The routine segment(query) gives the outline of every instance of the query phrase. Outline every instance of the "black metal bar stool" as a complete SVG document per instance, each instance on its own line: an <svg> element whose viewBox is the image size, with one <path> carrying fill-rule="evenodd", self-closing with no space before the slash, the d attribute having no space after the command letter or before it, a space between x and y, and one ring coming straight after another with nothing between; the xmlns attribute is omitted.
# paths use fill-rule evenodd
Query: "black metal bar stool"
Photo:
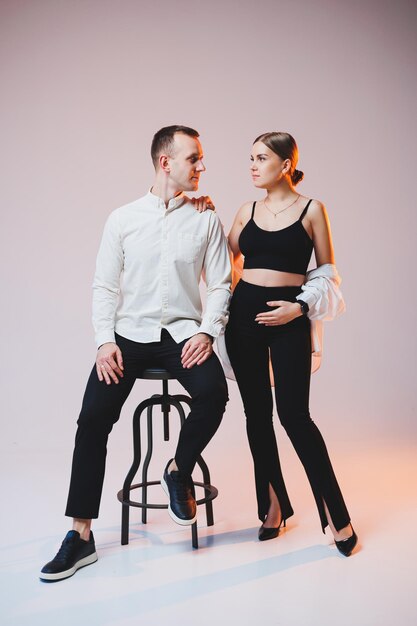
<svg viewBox="0 0 417 626"><path fill-rule="evenodd" d="M163 418L164 441L169 441L169 414L172 405L178 411L181 427L186 418L182 402L190 408L191 400L189 396L183 394L169 395L168 390L168 380L173 378L167 370L160 368L149 368L144 371L140 378L150 380L162 380L163 390L162 394L155 394L141 402L135 410L133 418L133 460L132 465L125 479L122 489L118 492L117 496L122 505L121 544L126 545L129 541L129 510L130 506L142 508L142 523L147 524L147 509L167 509L169 504L154 504L148 502L148 487L160 484L160 481L148 481L148 470L153 450L153 407L160 405ZM203 474L203 482L194 482L195 487L204 489L204 497L196 500L197 505L205 504L206 510L207 526L214 525L212 500L218 496L218 490L210 482L210 474L207 465L201 456L196 461ZM147 408L147 450L142 469L142 482L131 485L133 480L139 468L141 460L141 447L140 424L141 415ZM197 520L192 525L192 548L198 548ZM130 491L142 488L142 501L134 501L130 499Z"/></svg>

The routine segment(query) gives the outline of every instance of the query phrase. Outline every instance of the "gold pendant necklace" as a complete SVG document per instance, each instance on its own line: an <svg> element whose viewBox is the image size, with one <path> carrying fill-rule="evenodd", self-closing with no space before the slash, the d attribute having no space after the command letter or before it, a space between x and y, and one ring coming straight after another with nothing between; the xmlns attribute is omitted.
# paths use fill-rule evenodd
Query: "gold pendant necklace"
<svg viewBox="0 0 417 626"><path fill-rule="evenodd" d="M276 218L277 215L282 212L286 210L292 206L298 200L300 196L298 193L296 199L287 206L280 210L276 212L272 211L268 206L265 199L263 201L264 204L266 209Z"/></svg>

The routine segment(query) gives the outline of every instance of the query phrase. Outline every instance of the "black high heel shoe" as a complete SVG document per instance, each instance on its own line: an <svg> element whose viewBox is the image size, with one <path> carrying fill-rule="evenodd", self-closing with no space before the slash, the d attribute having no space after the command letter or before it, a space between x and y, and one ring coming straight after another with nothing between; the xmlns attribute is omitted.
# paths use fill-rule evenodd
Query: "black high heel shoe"
<svg viewBox="0 0 417 626"><path fill-rule="evenodd" d="M278 527L265 528L262 524L258 532L258 537L260 541L263 541L271 539L278 537L280 530L281 526L286 527L286 521L284 518L279 525Z"/></svg>
<svg viewBox="0 0 417 626"><path fill-rule="evenodd" d="M335 544L340 553L347 557L350 556L353 550L357 543L358 538L352 526L353 534L348 538L344 540L336 541L335 539Z"/></svg>

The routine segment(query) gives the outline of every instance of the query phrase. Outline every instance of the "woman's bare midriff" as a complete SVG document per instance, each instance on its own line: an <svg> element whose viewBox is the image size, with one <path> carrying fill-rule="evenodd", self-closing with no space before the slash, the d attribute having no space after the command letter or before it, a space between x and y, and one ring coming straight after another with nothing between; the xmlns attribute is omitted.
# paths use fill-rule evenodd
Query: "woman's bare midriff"
<svg viewBox="0 0 417 626"><path fill-rule="evenodd" d="M305 279L304 275L279 271L267 269L255 268L257 269L244 269L243 271L242 278L245 282L264 287L284 287L293 286L297 287L302 285Z"/></svg>

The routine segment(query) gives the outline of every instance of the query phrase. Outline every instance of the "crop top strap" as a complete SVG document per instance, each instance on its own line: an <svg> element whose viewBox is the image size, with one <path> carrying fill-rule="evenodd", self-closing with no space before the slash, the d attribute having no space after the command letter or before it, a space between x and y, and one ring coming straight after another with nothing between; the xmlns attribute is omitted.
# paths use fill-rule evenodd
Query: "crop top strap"
<svg viewBox="0 0 417 626"><path fill-rule="evenodd" d="M302 212L302 213L299 218L299 221L302 221L306 214L310 204L312 201L312 199L310 199Z"/></svg>
<svg viewBox="0 0 417 626"><path fill-rule="evenodd" d="M251 218L252 221L254 217L254 216L256 201L254 201L253 204Z"/></svg>

